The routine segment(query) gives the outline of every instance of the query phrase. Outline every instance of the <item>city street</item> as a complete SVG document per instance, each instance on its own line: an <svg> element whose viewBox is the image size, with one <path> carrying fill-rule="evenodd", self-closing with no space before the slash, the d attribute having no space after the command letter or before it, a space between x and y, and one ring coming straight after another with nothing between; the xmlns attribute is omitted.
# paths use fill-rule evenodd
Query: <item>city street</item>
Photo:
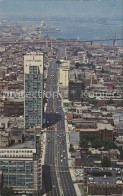
<svg viewBox="0 0 123 196"><path fill-rule="evenodd" d="M52 96L48 99L48 103L46 113L48 113L46 121L47 123L52 124L54 114L56 114L55 119L57 122L55 125L55 131L53 130L49 131L48 130L46 142L47 141L45 152L45 166L50 166L51 183L49 183L49 187L45 187L47 191L46 194L54 196L54 195L75 196L76 196L76 194L72 180L69 170L68 164L67 149L66 143L65 124L64 113L61 106L61 97L55 92L58 92L58 85L57 87L58 79L58 75L56 69L57 69L57 65L55 62L51 62L49 66L47 82L46 87L46 92L50 92L53 96ZM64 53L61 49L59 55L63 55ZM48 182L46 185L48 186Z"/></svg>

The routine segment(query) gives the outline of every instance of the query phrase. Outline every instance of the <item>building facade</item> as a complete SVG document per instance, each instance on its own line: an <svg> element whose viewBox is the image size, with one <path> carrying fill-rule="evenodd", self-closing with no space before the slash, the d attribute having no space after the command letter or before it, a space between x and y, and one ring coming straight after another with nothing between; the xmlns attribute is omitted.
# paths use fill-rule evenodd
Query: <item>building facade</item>
<svg viewBox="0 0 123 196"><path fill-rule="evenodd" d="M61 86L65 86L68 87L69 75L69 67L65 66L67 67L63 66L59 68L59 83Z"/></svg>
<svg viewBox="0 0 123 196"><path fill-rule="evenodd" d="M25 128L40 126L42 127L43 111L43 62L43 53L29 53L24 56L24 90L25 94L24 109Z"/></svg>
<svg viewBox="0 0 123 196"><path fill-rule="evenodd" d="M0 169L0 195L1 193L1 192L3 188L3 173Z"/></svg>
<svg viewBox="0 0 123 196"><path fill-rule="evenodd" d="M76 81L69 81L69 100L75 102L81 102L83 98L84 86L83 82L79 81L75 82Z"/></svg>
<svg viewBox="0 0 123 196"><path fill-rule="evenodd" d="M87 187L87 191L88 195L95 195L99 196L100 195L115 195L119 196L123 195L122 188L123 185L122 180L122 170L118 168L104 168L102 169L94 167L88 168L90 167L86 167L85 169L84 167L84 182L85 190Z"/></svg>
<svg viewBox="0 0 123 196"><path fill-rule="evenodd" d="M12 187L17 194L24 194L37 195L40 193L42 186L41 166L40 151L39 153L38 141L34 142L35 141L28 141L26 142L21 144L13 145L12 147L0 149L0 169L3 173L3 186Z"/></svg>

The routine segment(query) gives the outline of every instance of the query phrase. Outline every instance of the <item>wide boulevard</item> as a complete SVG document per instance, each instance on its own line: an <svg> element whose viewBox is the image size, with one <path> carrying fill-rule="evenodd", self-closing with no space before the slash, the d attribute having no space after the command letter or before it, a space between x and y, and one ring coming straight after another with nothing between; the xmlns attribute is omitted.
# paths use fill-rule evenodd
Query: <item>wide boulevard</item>
<svg viewBox="0 0 123 196"><path fill-rule="evenodd" d="M59 96L58 91L58 66L55 61L49 63L48 74L46 84L47 100L48 102L45 116L46 118L46 125L50 128L47 128L46 142L45 155L45 165L43 170L44 184L46 192L45 191L46 195L51 196L76 196L76 194L72 180L69 170L68 163L67 149L65 127L65 116L62 107L60 94ZM64 49L59 51L60 55L60 56L64 55Z"/></svg>

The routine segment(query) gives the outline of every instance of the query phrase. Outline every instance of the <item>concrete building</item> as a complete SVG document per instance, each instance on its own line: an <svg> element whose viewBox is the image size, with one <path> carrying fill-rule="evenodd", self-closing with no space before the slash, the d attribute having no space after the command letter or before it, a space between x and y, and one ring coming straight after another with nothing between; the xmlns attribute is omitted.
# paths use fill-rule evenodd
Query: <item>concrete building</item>
<svg viewBox="0 0 123 196"><path fill-rule="evenodd" d="M67 66L63 66L59 68L59 84L62 86L67 86L68 88L69 74L69 67Z"/></svg>
<svg viewBox="0 0 123 196"><path fill-rule="evenodd" d="M88 60L86 56L85 51L79 51L78 53L79 61L82 65L83 62L84 64L88 63Z"/></svg>
<svg viewBox="0 0 123 196"><path fill-rule="evenodd" d="M69 100L75 102L81 102L83 97L84 90L84 86L83 82L79 81L75 82L76 81L69 81Z"/></svg>
<svg viewBox="0 0 123 196"><path fill-rule="evenodd" d="M0 148L0 170L2 170L3 174L3 186L13 187L15 193L22 194L20 195L29 193L32 195L37 195L41 190L41 182L42 178L41 177L41 169L40 148L41 150L40 143L40 138L36 136L32 142L31 140L21 144L17 144L10 147L2 148Z"/></svg>
<svg viewBox="0 0 123 196"><path fill-rule="evenodd" d="M72 123L75 127L75 131L80 133L81 136L87 134L91 134L98 135L103 139L104 139L108 140L113 141L113 137L114 127L109 123L107 121L102 123L98 122L100 123L96 123L95 121L90 121L88 120L82 121L82 119L74 119L73 118Z"/></svg>
<svg viewBox="0 0 123 196"><path fill-rule="evenodd" d="M11 142L11 138L9 133L2 131L0 131L0 147L6 147L10 146Z"/></svg>
<svg viewBox="0 0 123 196"><path fill-rule="evenodd" d="M5 129L9 127L9 119L4 117L3 116L0 120L0 128Z"/></svg>
<svg viewBox="0 0 123 196"><path fill-rule="evenodd" d="M88 196L89 195L117 195L121 196L122 194L122 184L123 186L122 177L122 170L118 168L84 168L84 184L87 189Z"/></svg>
<svg viewBox="0 0 123 196"><path fill-rule="evenodd" d="M4 100L3 105L1 109L2 109L1 114L8 117L12 116L16 116L17 117L24 114L24 102L22 98L17 99L13 98L14 99L10 99Z"/></svg>
<svg viewBox="0 0 123 196"><path fill-rule="evenodd" d="M61 64L59 68L59 91L62 96L63 97L67 98L68 96L68 88L69 76L70 62L69 61L61 60Z"/></svg>
<svg viewBox="0 0 123 196"><path fill-rule="evenodd" d="M42 127L43 111L43 63L44 65L43 58L43 53L30 53L24 56L24 85L25 97L24 108L25 124L25 128L40 126Z"/></svg>

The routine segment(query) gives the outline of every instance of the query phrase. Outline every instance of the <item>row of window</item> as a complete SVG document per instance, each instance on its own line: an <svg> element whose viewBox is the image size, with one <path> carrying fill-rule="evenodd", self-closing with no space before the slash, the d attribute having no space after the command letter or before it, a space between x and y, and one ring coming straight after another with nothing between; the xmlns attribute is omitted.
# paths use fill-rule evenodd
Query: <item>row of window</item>
<svg viewBox="0 0 123 196"><path fill-rule="evenodd" d="M0 153L33 153L33 151L31 150L3 150L5 151L1 150L0 149Z"/></svg>
<svg viewBox="0 0 123 196"><path fill-rule="evenodd" d="M8 182L10 183L7 182L4 182L3 185L6 186L10 186L23 187L33 188L33 183L27 183L29 184L25 183L27 184L23 183L19 183L21 182L14 184L16 183L10 182L12 183Z"/></svg>
<svg viewBox="0 0 123 196"><path fill-rule="evenodd" d="M26 155L21 154L17 155L11 154L13 155L7 155L3 154L1 155L0 153L0 157L32 157L32 153L31 155L29 154L24 154Z"/></svg>
<svg viewBox="0 0 123 196"><path fill-rule="evenodd" d="M43 77L41 74L27 74L29 75L25 77L25 81L27 82L32 80L33 81L35 79L39 81L44 78Z"/></svg>
<svg viewBox="0 0 123 196"><path fill-rule="evenodd" d="M16 174L17 175L4 175L4 179L9 179L7 178L12 179L16 179L17 177L17 179L21 178L22 180L22 178L26 180L27 179L33 179L33 174L27 175L26 176L24 172L23 175L18 174L20 175Z"/></svg>
<svg viewBox="0 0 123 196"><path fill-rule="evenodd" d="M16 178L8 177L9 178L4 178L4 182L8 181L11 182L11 180L17 182L15 181L20 182L33 182L33 179L27 179L23 178L19 179L18 176Z"/></svg>
<svg viewBox="0 0 123 196"><path fill-rule="evenodd" d="M25 116L26 119L32 118L35 119L39 118L40 119L41 117L42 116L37 114L36 116L31 116L31 112L30 115L28 112Z"/></svg>

